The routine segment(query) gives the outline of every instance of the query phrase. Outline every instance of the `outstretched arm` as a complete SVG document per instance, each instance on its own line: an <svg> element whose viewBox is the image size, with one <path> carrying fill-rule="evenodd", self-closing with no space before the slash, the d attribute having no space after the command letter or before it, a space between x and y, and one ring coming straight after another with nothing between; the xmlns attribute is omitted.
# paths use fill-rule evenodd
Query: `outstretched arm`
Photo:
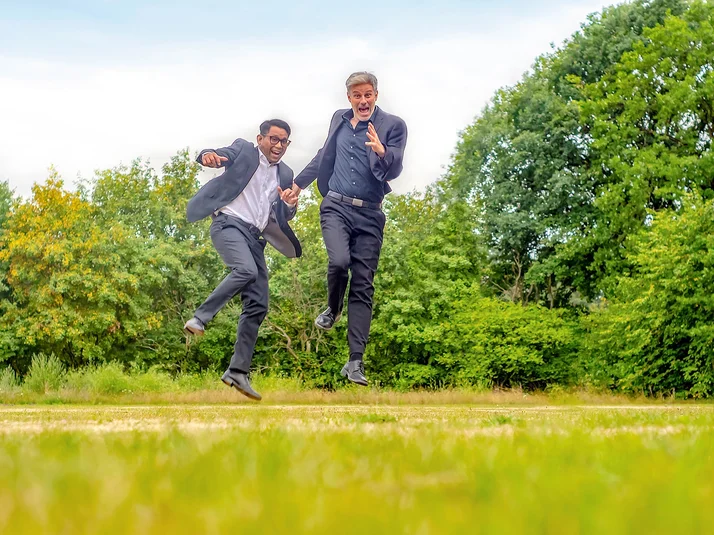
<svg viewBox="0 0 714 535"><path fill-rule="evenodd" d="M317 178L321 157L324 147L318 151L317 154L311 161L295 179L293 189L293 191L299 192L307 187Z"/></svg>
<svg viewBox="0 0 714 535"><path fill-rule="evenodd" d="M325 143L308 165L297 176L294 181L293 191L297 193L306 188L316 179L318 175L320 162L327 143L327 138ZM335 122L341 120L341 110L338 110L333 114L328 131L328 137L335 127Z"/></svg>
<svg viewBox="0 0 714 535"><path fill-rule="evenodd" d="M217 149L205 149L200 152L196 160L203 166L214 168L217 168L231 165L241 151L244 141L240 139L236 139L230 146Z"/></svg>

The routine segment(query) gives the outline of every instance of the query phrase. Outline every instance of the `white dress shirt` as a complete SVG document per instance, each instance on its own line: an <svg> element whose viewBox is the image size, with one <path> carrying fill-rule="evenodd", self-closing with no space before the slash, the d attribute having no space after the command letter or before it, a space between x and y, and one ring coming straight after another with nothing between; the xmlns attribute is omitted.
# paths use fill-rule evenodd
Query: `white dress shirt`
<svg viewBox="0 0 714 535"><path fill-rule="evenodd" d="M238 218L255 226L262 232L268 224L272 204L278 197L278 185L277 164L270 164L262 151L258 148L259 164L257 169L239 196L218 211Z"/></svg>

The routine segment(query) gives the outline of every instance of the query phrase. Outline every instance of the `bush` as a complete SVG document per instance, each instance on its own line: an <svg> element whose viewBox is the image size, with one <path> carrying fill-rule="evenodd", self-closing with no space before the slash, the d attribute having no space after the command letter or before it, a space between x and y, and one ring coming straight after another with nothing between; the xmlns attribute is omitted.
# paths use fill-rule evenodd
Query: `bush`
<svg viewBox="0 0 714 535"><path fill-rule="evenodd" d="M42 393L59 390L65 382L66 376L65 368L58 358L52 353L49 357L43 353L39 353L32 356L30 368L24 382L24 387L33 392Z"/></svg>
<svg viewBox="0 0 714 535"><path fill-rule="evenodd" d="M432 365L442 369L448 383L458 386L472 385L482 388L492 386L534 389L544 388L555 383L565 385L577 383L580 377L579 355L581 334L578 322L562 310L550 310L536 305L524 306L491 298L482 298L467 296L455 304L456 313L445 319L442 349L432 360Z"/></svg>
<svg viewBox="0 0 714 535"><path fill-rule="evenodd" d="M130 390L136 392L156 393L173 391L178 389L171 376L167 373L157 368L151 368L148 371L134 375L132 379Z"/></svg>
<svg viewBox="0 0 714 535"><path fill-rule="evenodd" d="M368 363L372 372L384 383L403 390L414 388L463 387L482 389L494 387L521 387L525 389L542 389L554 384L571 385L579 383L582 377L582 368L579 356L582 333L577 316L564 310L553 310L535 305L526 306L481 296L479 287L475 285L453 292L448 306L442 306L438 317L427 323L414 322L404 315L395 327L390 352L370 350Z"/></svg>
<svg viewBox="0 0 714 535"><path fill-rule="evenodd" d="M11 392L15 390L19 387L19 379L16 374L14 370L8 365L0 374L0 393L6 393Z"/></svg>
<svg viewBox="0 0 714 535"><path fill-rule="evenodd" d="M589 373L594 381L624 392L636 392L650 395L675 393L680 397L708 397L714 394L714 260L714 203L688 199L680 212L668 211L656 214L650 226L629 242L627 258L634 267L630 273L619 277L612 299L596 309L586 323L588 334L586 345L591 362Z"/></svg>
<svg viewBox="0 0 714 535"><path fill-rule="evenodd" d="M119 363L113 362L93 367L89 367L72 371L68 374L66 382L67 387L97 394L117 394L129 390L130 379Z"/></svg>

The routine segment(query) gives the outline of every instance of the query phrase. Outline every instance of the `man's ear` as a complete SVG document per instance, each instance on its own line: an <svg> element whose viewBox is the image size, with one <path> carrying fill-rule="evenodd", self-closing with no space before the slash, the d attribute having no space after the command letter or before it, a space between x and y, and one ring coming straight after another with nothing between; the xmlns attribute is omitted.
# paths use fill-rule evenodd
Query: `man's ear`
<svg viewBox="0 0 714 535"><path fill-rule="evenodd" d="M258 146L259 145L264 137L260 134L258 134L256 138L257 142Z"/></svg>

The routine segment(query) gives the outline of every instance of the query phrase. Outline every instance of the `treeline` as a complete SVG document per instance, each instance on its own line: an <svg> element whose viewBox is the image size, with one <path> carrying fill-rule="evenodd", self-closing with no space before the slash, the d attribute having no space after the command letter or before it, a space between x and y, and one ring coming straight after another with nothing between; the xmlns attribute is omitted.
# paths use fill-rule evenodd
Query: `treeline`
<svg viewBox="0 0 714 535"><path fill-rule="evenodd" d="M541 57L517 85L500 90L462 135L448 172L424 193L387 196L388 221L376 285L373 329L366 357L372 381L399 388L458 386L550 388L583 384L623 391L707 398L714 394L714 200L714 5L680 0L638 0L594 14L561 48ZM239 302L220 313L201 340L185 340L181 325L224 275L223 265L211 245L206 222L190 225L185 218L185 204L198 187L198 168L187 151L181 151L157 174L143 162L104 171L73 192L53 173L26 201L14 199L6 183L0 190L0 362L24 374L34 354L55 355L69 368L112 360L134 370L157 366L174 373L225 368L232 352ZM329 334L315 329L312 322L325 303L326 258L319 227L317 192L302 198L295 226L304 248L303 258L289 261L268 248L271 282L270 312L260 334L255 361L257 370L299 378L316 387L333 387L347 354L344 320Z"/></svg>

